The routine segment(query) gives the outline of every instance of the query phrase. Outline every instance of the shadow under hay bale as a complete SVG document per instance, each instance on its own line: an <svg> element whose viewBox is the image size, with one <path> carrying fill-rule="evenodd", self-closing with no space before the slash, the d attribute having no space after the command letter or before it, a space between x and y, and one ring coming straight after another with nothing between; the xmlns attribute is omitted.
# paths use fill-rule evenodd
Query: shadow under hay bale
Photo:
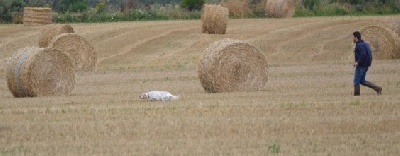
<svg viewBox="0 0 400 156"><path fill-rule="evenodd" d="M396 33L391 30L390 29L379 26L373 25L375 26L368 26L361 29L361 31L362 39L370 45L373 52L374 59L382 60L385 59L399 59L400 57L400 41Z"/></svg>
<svg viewBox="0 0 400 156"><path fill-rule="evenodd" d="M279 18L286 18L293 17L295 13L295 2L292 0L268 0L265 7L268 17Z"/></svg>
<svg viewBox="0 0 400 156"><path fill-rule="evenodd" d="M69 95L75 84L75 73L72 62L66 54L60 50L51 48L26 48L18 51L12 55L7 64L6 76L8 88L15 97L31 97L44 96L65 95Z"/></svg>
<svg viewBox="0 0 400 156"><path fill-rule="evenodd" d="M85 72L93 71L96 65L97 57L97 55L95 51L94 52L94 47L84 38L74 33L64 33L56 37L50 42L48 47L59 49L63 51L69 56L70 56L74 65L75 70L78 72L80 71Z"/></svg>
<svg viewBox="0 0 400 156"><path fill-rule="evenodd" d="M202 18L202 33L217 34L225 34L226 32L227 24L229 17L229 13L228 9L223 7L219 5L213 5L205 4L203 8L202 13L201 20Z"/></svg>
<svg viewBox="0 0 400 156"><path fill-rule="evenodd" d="M39 38L39 46L40 48L44 48L48 46L52 39L59 35L63 33L74 33L74 32L73 28L69 25L63 24L52 24L45 26L42 31Z"/></svg>
<svg viewBox="0 0 400 156"><path fill-rule="evenodd" d="M260 50L249 44L238 40L228 39L223 39L212 44L208 47L200 62L198 69L198 74L202 85L205 91L212 93L236 91L255 91L264 90L268 79L267 70L267 62L265 57Z"/></svg>
<svg viewBox="0 0 400 156"><path fill-rule="evenodd" d="M25 7L24 10L23 20L23 24L26 26L33 26L44 25L52 23L52 12L51 8L32 7Z"/></svg>

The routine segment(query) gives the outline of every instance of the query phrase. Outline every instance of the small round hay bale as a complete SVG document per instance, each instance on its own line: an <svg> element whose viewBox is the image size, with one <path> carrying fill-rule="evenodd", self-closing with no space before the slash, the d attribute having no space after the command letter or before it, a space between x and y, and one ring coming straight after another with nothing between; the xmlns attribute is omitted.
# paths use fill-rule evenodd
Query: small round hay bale
<svg viewBox="0 0 400 156"><path fill-rule="evenodd" d="M228 9L219 5L213 5L205 4L202 11L202 15L201 20L202 18L202 33L217 34L225 34L226 32L227 23L229 18L229 13Z"/></svg>
<svg viewBox="0 0 400 156"><path fill-rule="evenodd" d="M73 28L69 25L63 24L52 24L47 26L42 30L41 35L39 38L39 46L40 48L44 48L47 47L50 41L57 36L63 33L74 33L74 32Z"/></svg>
<svg viewBox="0 0 400 156"><path fill-rule="evenodd" d="M24 9L23 22L25 26L33 26L44 25L52 23L52 12L51 8L32 7L24 7Z"/></svg>
<svg viewBox="0 0 400 156"><path fill-rule="evenodd" d="M279 18L284 18L293 17L295 13L295 2L292 0L268 0L266 4L266 12L268 16L268 17Z"/></svg>
<svg viewBox="0 0 400 156"><path fill-rule="evenodd" d="M268 79L267 72L267 62L265 57L259 49L247 43L238 40L228 39L224 39L214 43L209 46L200 62L198 69L198 74L202 85L205 91L212 93L236 91L256 91L265 89L265 85Z"/></svg>
<svg viewBox="0 0 400 156"><path fill-rule="evenodd" d="M398 37L396 33L391 30L390 29L379 26L374 25L372 26L368 26L361 29L361 31L362 39L369 44L373 52L374 59L398 59L400 56L399 49L400 51L400 42Z"/></svg>
<svg viewBox="0 0 400 156"><path fill-rule="evenodd" d="M75 73L72 62L69 57L69 56L60 50L51 48L25 48L14 53L8 61L7 66L6 76L8 88L15 97L31 97L44 96L65 95L69 95L74 86L75 80Z"/></svg>
<svg viewBox="0 0 400 156"><path fill-rule="evenodd" d="M74 33L64 33L56 37L50 42L48 47L59 49L63 51L68 55L70 56L74 65L74 67L77 72L82 71L84 72L93 71L96 65L97 57L97 55L92 45L84 38Z"/></svg>

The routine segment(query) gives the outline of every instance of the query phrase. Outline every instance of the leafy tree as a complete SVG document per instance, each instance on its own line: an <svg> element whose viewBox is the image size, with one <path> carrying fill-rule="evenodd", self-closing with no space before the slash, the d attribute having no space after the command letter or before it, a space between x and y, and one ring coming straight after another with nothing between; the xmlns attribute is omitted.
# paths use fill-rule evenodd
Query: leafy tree
<svg viewBox="0 0 400 156"><path fill-rule="evenodd" d="M204 5L205 1L206 0L182 0L182 7L188 9L190 11L197 10L201 10L203 5Z"/></svg>
<svg viewBox="0 0 400 156"><path fill-rule="evenodd" d="M88 4L87 0L61 0L60 11L61 12L63 13L68 12L82 12L87 10L88 8Z"/></svg>
<svg viewBox="0 0 400 156"><path fill-rule="evenodd" d="M23 11L23 7L25 6L25 2L22 0L10 0L6 1L0 0L0 23L3 22L11 22L14 14L21 14Z"/></svg>

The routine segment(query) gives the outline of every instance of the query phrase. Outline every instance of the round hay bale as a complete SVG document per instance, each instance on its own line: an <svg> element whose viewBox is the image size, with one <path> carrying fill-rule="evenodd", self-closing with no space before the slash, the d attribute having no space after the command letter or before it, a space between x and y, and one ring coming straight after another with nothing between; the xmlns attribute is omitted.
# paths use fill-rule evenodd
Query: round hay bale
<svg viewBox="0 0 400 156"><path fill-rule="evenodd" d="M201 19L202 19L202 33L217 34L225 34L226 32L227 23L229 18L229 13L228 9L219 5L213 5L205 4L203 7Z"/></svg>
<svg viewBox="0 0 400 156"><path fill-rule="evenodd" d="M361 31L362 39L369 44L373 52L374 59L398 59L400 56L400 42L398 37L396 33L391 30L390 29L379 26L373 25L375 26L368 26L361 29Z"/></svg>
<svg viewBox="0 0 400 156"><path fill-rule="evenodd" d="M295 2L292 0L268 0L266 4L266 12L268 16L268 17L279 18L284 18L293 17L295 13Z"/></svg>
<svg viewBox="0 0 400 156"><path fill-rule="evenodd" d="M82 71L84 72L93 71L96 65L97 57L97 55L92 45L84 38L74 33L64 33L56 37L50 42L48 47L59 49L63 51L68 55L70 56L74 65L74 67L77 72Z"/></svg>
<svg viewBox="0 0 400 156"><path fill-rule="evenodd" d="M395 32L399 37L400 35L400 18L382 17L384 18L381 18L374 20L374 25L377 25L383 27L388 28Z"/></svg>
<svg viewBox="0 0 400 156"><path fill-rule="evenodd" d="M200 62L198 69L198 74L202 85L205 91L212 93L236 91L256 91L265 89L265 85L268 79L267 70L267 62L265 57L259 49L247 43L238 40L228 39L223 39L212 44L208 47Z"/></svg>
<svg viewBox="0 0 400 156"><path fill-rule="evenodd" d="M232 16L236 17L241 18L245 17L250 14L251 11L249 7L249 1L241 0L229 0L225 1L221 1L220 5L223 7L227 8L229 11L229 15Z"/></svg>
<svg viewBox="0 0 400 156"><path fill-rule="evenodd" d="M52 23L52 12L51 8L32 7L24 7L24 9L23 22L25 26L33 26L44 25Z"/></svg>
<svg viewBox="0 0 400 156"><path fill-rule="evenodd" d="M75 73L72 62L69 57L69 56L60 50L51 48L25 48L14 53L8 61L7 66L6 76L8 88L15 97L31 97L44 96L65 95L69 95L74 86L75 80Z"/></svg>
<svg viewBox="0 0 400 156"><path fill-rule="evenodd" d="M69 25L63 24L52 24L47 26L42 30L41 35L39 38L39 46L40 48L44 48L47 47L50 41L57 36L63 33L74 33L74 32L73 28Z"/></svg>

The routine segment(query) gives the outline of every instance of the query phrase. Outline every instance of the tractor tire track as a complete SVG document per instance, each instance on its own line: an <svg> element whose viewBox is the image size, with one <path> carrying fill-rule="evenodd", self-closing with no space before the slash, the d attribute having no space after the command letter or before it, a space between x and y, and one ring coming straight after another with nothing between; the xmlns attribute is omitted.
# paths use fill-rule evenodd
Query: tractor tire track
<svg viewBox="0 0 400 156"><path fill-rule="evenodd" d="M98 62L96 63L100 64L105 61L113 58L118 57L125 55L129 53L134 49L139 46L151 41L168 35L175 32L183 31L187 31L192 29L196 29L199 27L197 26L193 27L192 25L192 27L181 29L176 29L167 31L158 35L141 40L129 45L122 48L120 53L115 54L105 57L98 59Z"/></svg>

